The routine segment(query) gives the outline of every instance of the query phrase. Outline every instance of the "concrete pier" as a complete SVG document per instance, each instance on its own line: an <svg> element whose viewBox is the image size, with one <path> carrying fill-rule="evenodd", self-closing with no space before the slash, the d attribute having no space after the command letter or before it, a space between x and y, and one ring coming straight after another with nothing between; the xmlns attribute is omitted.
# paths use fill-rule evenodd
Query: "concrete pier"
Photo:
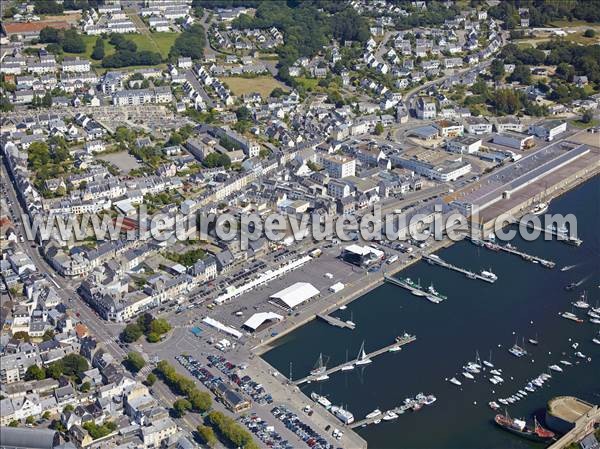
<svg viewBox="0 0 600 449"><path fill-rule="evenodd" d="M338 318L323 314L317 314L317 317L322 320L335 327L351 329L351 330L355 329L355 324L352 324L345 321L343 321Z"/></svg>
<svg viewBox="0 0 600 449"><path fill-rule="evenodd" d="M454 265L447 262L437 256L433 254L428 255L424 253L423 258L433 265L437 265L466 275L468 278L481 280L490 283L494 283L496 279L490 278Z"/></svg>

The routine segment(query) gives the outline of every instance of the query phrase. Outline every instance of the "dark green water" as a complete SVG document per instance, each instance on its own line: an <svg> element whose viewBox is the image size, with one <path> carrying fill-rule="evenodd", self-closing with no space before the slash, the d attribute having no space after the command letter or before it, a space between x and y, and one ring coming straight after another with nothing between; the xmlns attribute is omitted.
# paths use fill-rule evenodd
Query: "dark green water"
<svg viewBox="0 0 600 449"><path fill-rule="evenodd" d="M411 448L535 448L544 446L523 440L496 427L491 421L494 415L487 402L513 394L530 380L561 359L577 362L571 342L580 342L579 351L593 358L554 374L543 388L507 408L512 416L531 418L534 413L542 417L547 400L557 395L574 395L591 402L600 403L600 346L590 342L600 326L588 322L579 324L558 317L559 311L571 311L570 303L585 289L590 303L595 306L600 297L600 176L595 178L551 202L550 213L574 213L578 219L578 235L585 243L578 248L554 241L526 242L517 237L512 243L525 251L557 262L557 268L550 270L505 253L497 253L462 242L438 253L444 260L475 270L490 267L500 277L494 285L468 279L461 274L420 262L401 273L428 285L432 280L437 289L449 298L441 304L434 305L397 287L386 284L351 303L346 311L337 311L338 316L349 319L351 310L357 328L353 331L335 328L319 321L314 321L283 338L280 345L263 356L268 362L287 375L292 361L294 378L302 377L310 371L320 352L330 357L329 366L343 362L349 349L350 359L355 358L362 341L366 340L367 352L391 343L395 336L405 331L417 335L417 341L406 346L400 352L383 354L361 369L333 374L329 380L302 386L303 391L324 394L335 404L344 404L359 420L375 408L386 410L401 404L404 398L422 392L435 394L438 399L436 403L417 412L407 412L394 421L356 429L368 442L370 448L384 449ZM496 387L480 376L473 382L459 376L462 365L475 358L476 349L485 360L492 349L494 365L503 369L504 384ZM506 350L515 343L515 337L533 337L537 334L540 343L537 348L525 343L529 356L517 359ZM565 284L587 279L576 292L564 291ZM444 380L456 375L463 383L461 388ZM577 268L561 273L560 267L576 264ZM581 318L586 311L575 310Z"/></svg>

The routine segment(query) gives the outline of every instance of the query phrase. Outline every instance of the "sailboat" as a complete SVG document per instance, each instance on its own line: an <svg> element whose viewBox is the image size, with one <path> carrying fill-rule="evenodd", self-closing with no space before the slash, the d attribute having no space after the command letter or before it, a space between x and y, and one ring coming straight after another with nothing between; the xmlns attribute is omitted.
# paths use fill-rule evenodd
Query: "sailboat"
<svg viewBox="0 0 600 449"><path fill-rule="evenodd" d="M323 356L321 352L318 358L314 368L310 371L310 375L314 377L314 380L320 381L321 380L325 380L329 378L329 377L326 372L327 368L326 367L326 362L323 361Z"/></svg>
<svg viewBox="0 0 600 449"><path fill-rule="evenodd" d="M490 350L489 358L488 360L484 360L482 363L486 366L490 368L494 368L494 366L492 362L492 351Z"/></svg>
<svg viewBox="0 0 600 449"><path fill-rule="evenodd" d="M369 358L368 358L366 353L364 349L365 343L363 339L357 358L355 362L355 365L363 365L371 363L373 361Z"/></svg>
<svg viewBox="0 0 600 449"><path fill-rule="evenodd" d="M351 313L350 320L346 320L346 324L347 324L352 327L355 327L356 325L353 321L353 313L351 310Z"/></svg>
<svg viewBox="0 0 600 449"><path fill-rule="evenodd" d="M348 350L346 350L346 363L341 367L341 371L346 371L353 370L354 368L354 364L348 362Z"/></svg>
<svg viewBox="0 0 600 449"><path fill-rule="evenodd" d="M537 332L534 340L534 338L530 338L529 337L528 342L533 345L538 345L539 341L538 342Z"/></svg>

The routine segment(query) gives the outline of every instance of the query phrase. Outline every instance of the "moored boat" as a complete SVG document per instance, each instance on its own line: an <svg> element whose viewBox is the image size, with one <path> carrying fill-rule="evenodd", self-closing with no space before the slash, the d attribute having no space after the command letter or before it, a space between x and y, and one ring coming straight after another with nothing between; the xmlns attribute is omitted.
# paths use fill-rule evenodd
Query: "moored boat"
<svg viewBox="0 0 600 449"><path fill-rule="evenodd" d="M555 440L555 434L549 430L541 427L534 417L534 428L528 427L526 421L522 419L512 419L506 412L505 415L497 414L494 419L495 423L503 429L527 439L534 441L545 442L549 442Z"/></svg>

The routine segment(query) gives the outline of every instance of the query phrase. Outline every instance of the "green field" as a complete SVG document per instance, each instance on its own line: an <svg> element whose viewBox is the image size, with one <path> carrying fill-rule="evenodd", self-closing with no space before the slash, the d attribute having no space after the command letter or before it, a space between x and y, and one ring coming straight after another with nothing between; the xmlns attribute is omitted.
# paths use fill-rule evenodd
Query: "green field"
<svg viewBox="0 0 600 449"><path fill-rule="evenodd" d="M234 94L238 96L255 92L259 93L263 98L267 98L273 90L278 87L286 91L290 90L285 85L277 80L272 76L259 76L254 78L231 77L224 78L224 80Z"/></svg>
<svg viewBox="0 0 600 449"><path fill-rule="evenodd" d="M296 77L298 78L294 78L297 83L301 85L306 89L308 90L310 89L314 89L318 84L318 79L314 78Z"/></svg>
<svg viewBox="0 0 600 449"><path fill-rule="evenodd" d="M85 53L80 54L72 53L64 53L65 56L70 57L83 57L91 59L91 55L93 51L96 41L100 36L83 35L82 38L86 45L86 49ZM114 54L115 48L107 41L105 41L105 55L109 55Z"/></svg>
<svg viewBox="0 0 600 449"><path fill-rule="evenodd" d="M150 51L159 52L163 58L167 57L174 42L178 35L178 33L168 32L159 32L155 33L151 33L149 36L145 34L133 34L126 37L136 43L139 51Z"/></svg>

